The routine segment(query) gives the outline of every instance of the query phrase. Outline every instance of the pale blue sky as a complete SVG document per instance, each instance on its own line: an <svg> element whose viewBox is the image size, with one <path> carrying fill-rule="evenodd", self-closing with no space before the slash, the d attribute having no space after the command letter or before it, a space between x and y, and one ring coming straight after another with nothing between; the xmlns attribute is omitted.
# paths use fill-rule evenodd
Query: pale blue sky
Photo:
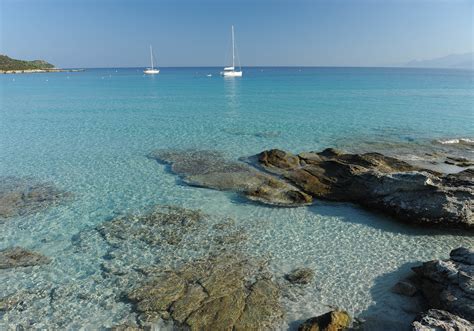
<svg viewBox="0 0 474 331"><path fill-rule="evenodd" d="M377 1L309 0L256 0L252 1L224 0L158 0L154 1L140 0L0 0L0 53L23 59L44 59L61 67L148 66L148 45L153 43L159 66L219 66L224 64L230 43L230 25L235 24L237 43L242 65L371 66L382 66L402 63L415 59L428 59L455 53L473 52L474 42L474 0L425 1L393 0Z"/></svg>

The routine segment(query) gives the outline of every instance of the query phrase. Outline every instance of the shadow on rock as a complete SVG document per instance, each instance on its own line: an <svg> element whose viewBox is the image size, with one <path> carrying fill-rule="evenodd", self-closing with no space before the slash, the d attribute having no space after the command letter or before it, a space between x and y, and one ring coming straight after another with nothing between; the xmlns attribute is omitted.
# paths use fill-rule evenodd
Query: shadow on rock
<svg viewBox="0 0 474 331"><path fill-rule="evenodd" d="M411 323L415 318L425 307L421 296L419 292L410 296L395 293L394 286L402 279L413 276L411 268L420 263L408 263L404 264L396 270L392 272L384 274L376 278L370 292L375 303L362 312L358 315L360 322L359 330L372 331L380 331L378 330L392 331L411 330Z"/></svg>
<svg viewBox="0 0 474 331"><path fill-rule="evenodd" d="M372 210L369 208L352 203L328 201L317 201L312 205L307 207L309 211L313 212L314 214L329 217L335 217L344 222L355 224L361 224L388 232L403 234L409 236L430 236L447 235L474 236L474 232L468 231L459 227L450 228L435 226L427 226L423 224L414 223L400 222L394 217L386 214L378 210Z"/></svg>

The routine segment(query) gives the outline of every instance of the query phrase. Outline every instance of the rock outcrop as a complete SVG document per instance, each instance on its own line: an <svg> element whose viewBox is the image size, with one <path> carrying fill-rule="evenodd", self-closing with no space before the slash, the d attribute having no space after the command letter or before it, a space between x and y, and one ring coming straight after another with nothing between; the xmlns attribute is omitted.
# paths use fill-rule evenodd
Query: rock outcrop
<svg viewBox="0 0 474 331"><path fill-rule="evenodd" d="M274 176L261 172L242 162L231 161L227 160L218 152L206 151L174 151L166 150L153 152L149 156L163 163L170 164L172 172L178 174L188 185L192 185L220 190L233 191L241 193L248 199L273 205L288 206L296 206L308 204L312 202L312 197L294 186Z"/></svg>
<svg viewBox="0 0 474 331"><path fill-rule="evenodd" d="M426 299L429 307L448 311L448 312L459 316L470 321L474 321L474 250L461 247L451 251L449 260L436 260L425 262L421 266L412 268L421 280L421 292Z"/></svg>
<svg viewBox="0 0 474 331"><path fill-rule="evenodd" d="M34 266L39 265L51 263L51 259L39 253L27 250L23 248L19 247L12 247L0 251L0 269L6 269L22 267Z"/></svg>
<svg viewBox="0 0 474 331"><path fill-rule="evenodd" d="M349 154L333 149L327 149L321 152L307 152L296 155L276 149L266 151L248 159L248 163L226 160L219 152L205 151L155 151L149 156L163 163L170 164L172 171L180 176L186 184L216 189L239 192L249 199L267 204L282 206L298 206L310 204L315 199L351 202L389 214L403 221L408 222L456 227L474 228L474 169L468 169L456 174L444 174L413 166L403 161L377 153ZM247 164L252 162L256 167Z"/></svg>
<svg viewBox="0 0 474 331"><path fill-rule="evenodd" d="M31 214L39 211L57 203L69 195L69 194L56 188L56 187L48 183L43 183L28 179L13 177L2 177L0 180L0 220L12 217Z"/></svg>
<svg viewBox="0 0 474 331"><path fill-rule="evenodd" d="M264 151L257 156L258 164L266 171L282 177L313 197L330 200L352 202L393 215L403 221L420 223L470 227L474 227L474 170L468 169L457 174L445 175L431 171L418 168L400 160L377 153L353 154L348 154L332 149L327 149L318 153L312 152L295 155L279 150Z"/></svg>
<svg viewBox="0 0 474 331"><path fill-rule="evenodd" d="M307 320L299 326L298 331L341 331L346 330L350 327L351 319L347 312L338 310L334 310L322 315L315 317L311 318Z"/></svg>
<svg viewBox="0 0 474 331"><path fill-rule="evenodd" d="M141 314L140 319L146 323L152 322L158 318L165 319L171 319L175 325L189 328L193 330L265 330L274 328L282 320L283 312L280 302L281 293L278 287L267 274L256 272L255 265L241 256L234 254L223 254L188 263L174 270L156 271L151 271L151 280L142 286L135 289L128 294L128 299L135 303L136 310Z"/></svg>
<svg viewBox="0 0 474 331"><path fill-rule="evenodd" d="M435 330L444 331L469 331L474 330L474 325L468 321L450 313L442 310L431 309L419 316L416 321L412 323L413 331L431 331Z"/></svg>

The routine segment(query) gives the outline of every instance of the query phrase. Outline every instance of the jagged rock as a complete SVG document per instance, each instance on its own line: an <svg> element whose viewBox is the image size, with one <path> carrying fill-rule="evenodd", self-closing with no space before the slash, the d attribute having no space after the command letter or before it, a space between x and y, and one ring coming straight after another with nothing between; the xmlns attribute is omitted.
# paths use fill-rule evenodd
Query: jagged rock
<svg viewBox="0 0 474 331"><path fill-rule="evenodd" d="M56 188L52 184L39 182L29 179L13 177L0 177L0 220L12 217L35 213L52 205L56 204L64 198L69 196L69 194Z"/></svg>
<svg viewBox="0 0 474 331"><path fill-rule="evenodd" d="M410 282L408 281L400 281L391 288L392 292L402 295L407 296L414 296L418 290L416 286Z"/></svg>
<svg viewBox="0 0 474 331"><path fill-rule="evenodd" d="M312 269L308 268L298 268L285 275L285 279L294 284L304 284L302 285L309 284L314 278L314 272Z"/></svg>
<svg viewBox="0 0 474 331"><path fill-rule="evenodd" d="M320 153L312 152L295 155L278 150L271 150L260 153L257 157L259 165L268 172L283 177L305 192L315 197L329 200L354 202L392 215L404 221L412 221L420 223L474 227L474 171L469 169L457 174L444 175L428 170L420 169L400 160L377 153L353 154L347 154L331 149L327 149Z"/></svg>
<svg viewBox="0 0 474 331"><path fill-rule="evenodd" d="M474 320L474 250L466 248L459 248L451 251L451 258L446 260L436 260L425 262L421 266L412 268L421 280L421 290L428 303L429 307L445 310L453 314L457 315L470 321Z"/></svg>
<svg viewBox="0 0 474 331"><path fill-rule="evenodd" d="M188 263L174 270L151 273L152 279L128 294L128 299L135 303L135 309L142 314L141 320L152 320L158 317L165 319L172 319L177 326L187 327L193 330L260 330L273 328L281 322L283 315L283 311L280 302L281 293L277 285L260 271L262 266L256 265L238 254L233 253L214 256Z"/></svg>
<svg viewBox="0 0 474 331"><path fill-rule="evenodd" d="M242 162L230 161L226 160L220 153L209 151L155 151L149 156L163 163L170 164L172 171L180 176L187 184L192 185L220 190L225 190L238 192L252 200L268 204L286 206L295 206L308 204L312 202L312 197L290 184L278 178L259 171L248 165Z"/></svg>
<svg viewBox="0 0 474 331"><path fill-rule="evenodd" d="M12 268L33 266L51 263L51 259L39 253L27 250L23 248L19 247L12 247L0 251L0 269L8 269Z"/></svg>
<svg viewBox="0 0 474 331"><path fill-rule="evenodd" d="M442 310L431 309L421 315L412 325L413 327L412 331L431 331L435 330L444 331L470 331L474 330L474 325L468 321L450 313Z"/></svg>
<svg viewBox="0 0 474 331"><path fill-rule="evenodd" d="M344 311L334 310L320 316L314 317L307 320L299 326L298 331L340 331L345 330L349 327L351 320L349 314Z"/></svg>

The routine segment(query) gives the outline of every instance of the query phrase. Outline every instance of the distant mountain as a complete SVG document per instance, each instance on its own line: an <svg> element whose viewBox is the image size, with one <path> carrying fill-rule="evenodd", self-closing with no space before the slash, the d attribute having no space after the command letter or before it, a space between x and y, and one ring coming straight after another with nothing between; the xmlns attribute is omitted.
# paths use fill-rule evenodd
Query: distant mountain
<svg viewBox="0 0 474 331"><path fill-rule="evenodd" d="M43 60L26 61L22 60L13 59L5 55L0 55L0 71L17 70L21 70L44 69L50 69L55 67L51 64Z"/></svg>
<svg viewBox="0 0 474 331"><path fill-rule="evenodd" d="M474 54L472 51L471 53L459 54L453 54L438 58L426 60L414 60L404 64L404 66L409 67L435 68L463 68L474 69Z"/></svg>

